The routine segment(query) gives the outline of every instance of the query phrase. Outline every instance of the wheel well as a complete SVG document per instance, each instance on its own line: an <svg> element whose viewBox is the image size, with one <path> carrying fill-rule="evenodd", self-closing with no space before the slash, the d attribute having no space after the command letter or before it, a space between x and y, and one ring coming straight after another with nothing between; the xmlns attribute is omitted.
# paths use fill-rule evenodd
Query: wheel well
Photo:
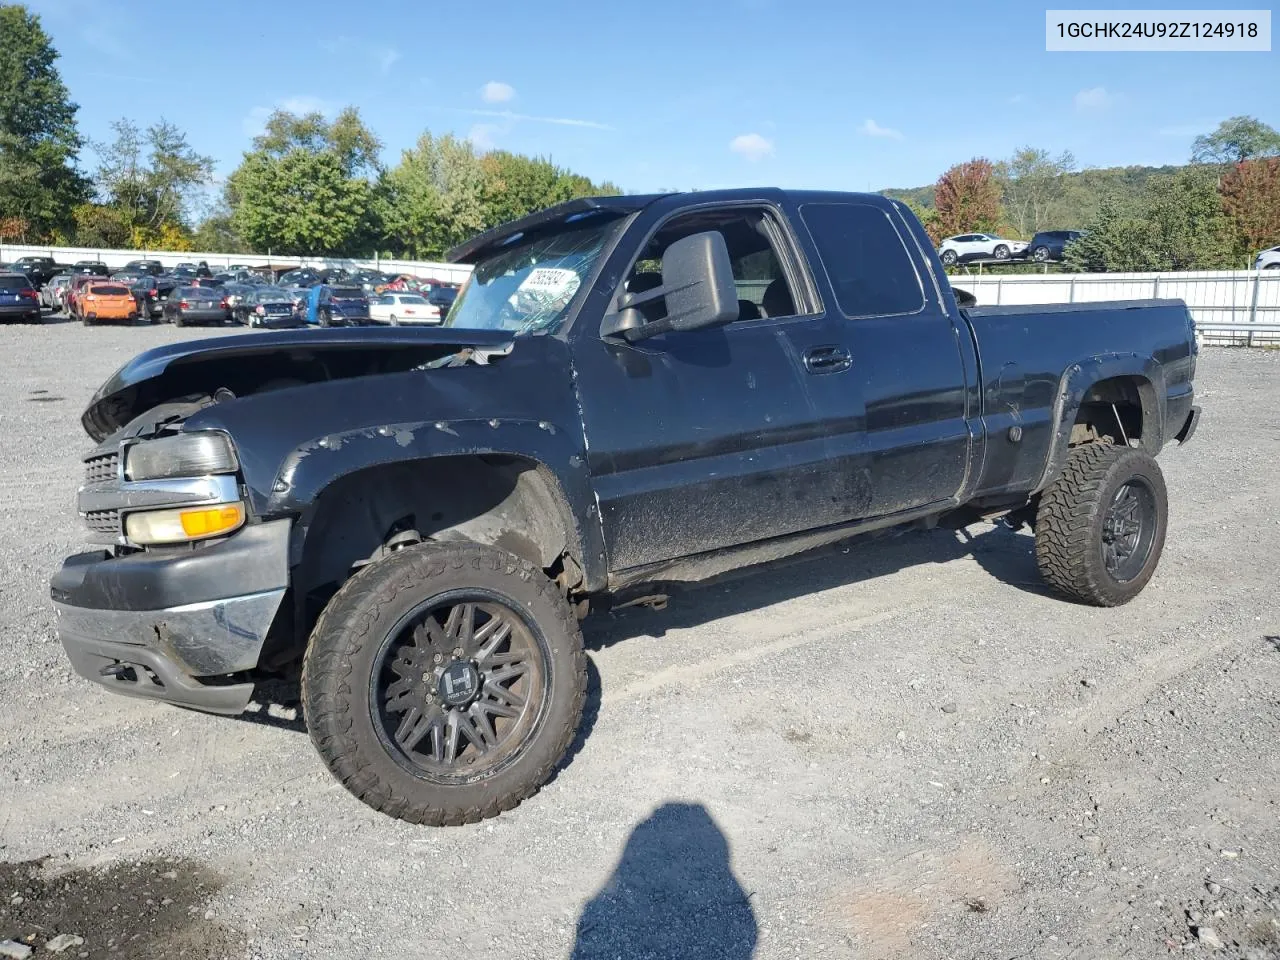
<svg viewBox="0 0 1280 960"><path fill-rule="evenodd" d="M559 580L566 594L581 584L580 549L570 509L557 480L547 467L531 459L505 455L458 455L368 467L339 478L322 491L305 523L304 537L292 579L307 631L327 600L358 567L386 555L394 546L424 540L469 540L503 549L527 560Z"/></svg>
<svg viewBox="0 0 1280 960"><path fill-rule="evenodd" d="M1101 380L1090 387L1082 398L1070 439L1072 445L1091 442L1106 442L1121 445L1149 446L1151 438L1146 428L1153 420L1154 390L1147 378L1136 376L1124 376Z"/></svg>

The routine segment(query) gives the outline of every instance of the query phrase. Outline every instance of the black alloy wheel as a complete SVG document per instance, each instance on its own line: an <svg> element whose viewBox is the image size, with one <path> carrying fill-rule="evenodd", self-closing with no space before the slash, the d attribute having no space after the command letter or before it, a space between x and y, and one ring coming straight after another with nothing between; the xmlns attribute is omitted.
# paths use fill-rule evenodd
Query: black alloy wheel
<svg viewBox="0 0 1280 960"><path fill-rule="evenodd" d="M443 784L470 781L501 769L518 753L539 722L548 694L547 656L524 617L497 598L482 591L456 591L425 601L389 632L374 660L369 699L372 720L382 745L414 775Z"/></svg>

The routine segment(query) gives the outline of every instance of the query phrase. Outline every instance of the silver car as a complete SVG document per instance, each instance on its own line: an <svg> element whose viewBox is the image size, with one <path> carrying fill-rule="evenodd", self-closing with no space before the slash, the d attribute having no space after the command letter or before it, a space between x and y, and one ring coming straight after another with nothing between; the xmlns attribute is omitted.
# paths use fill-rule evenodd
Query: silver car
<svg viewBox="0 0 1280 960"><path fill-rule="evenodd" d="M1254 269L1259 270L1267 269L1274 270L1280 269L1280 246L1276 246L1262 251L1258 254L1254 265Z"/></svg>

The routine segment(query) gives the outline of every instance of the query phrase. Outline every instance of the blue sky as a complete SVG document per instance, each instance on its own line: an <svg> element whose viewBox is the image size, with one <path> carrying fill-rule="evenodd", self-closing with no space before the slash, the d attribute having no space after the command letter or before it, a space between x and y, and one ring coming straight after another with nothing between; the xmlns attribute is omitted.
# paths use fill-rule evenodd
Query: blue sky
<svg viewBox="0 0 1280 960"><path fill-rule="evenodd" d="M636 191L758 185L862 190L930 183L950 164L981 155L998 160L1024 144L1073 153L1082 167L1185 162L1192 138L1231 114L1251 114L1280 127L1280 62L1277 53L1045 53L1043 2L854 3L831 0L648 0L640 5L580 0L349 3L332 1L179 3L144 0L30 0L62 54L59 66L80 111L81 130L90 138L105 138L110 121L125 115L145 125L162 116L182 126L196 150L215 157L220 175L233 170L267 112L275 106L331 112L353 103L384 142L389 163L425 129L468 136L481 148L494 146L547 157L578 172Z"/></svg>

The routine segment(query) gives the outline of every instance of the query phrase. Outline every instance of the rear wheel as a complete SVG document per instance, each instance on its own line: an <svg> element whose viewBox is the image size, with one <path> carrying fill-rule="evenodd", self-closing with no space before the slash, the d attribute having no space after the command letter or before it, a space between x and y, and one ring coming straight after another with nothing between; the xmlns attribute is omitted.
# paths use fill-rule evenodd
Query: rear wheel
<svg viewBox="0 0 1280 960"><path fill-rule="evenodd" d="M1101 444L1088 444L1072 449L1062 475L1043 492L1036 519L1036 557L1043 580L1070 598L1095 606L1115 606L1128 602L1142 590L1153 575L1162 552L1168 521L1167 493L1162 473L1154 458L1139 449Z"/></svg>
<svg viewBox="0 0 1280 960"><path fill-rule="evenodd" d="M466 542L408 547L356 574L330 601L312 635L304 661L301 697L312 741L335 776L361 801L391 816L417 823L452 825L478 821L510 809L537 791L564 755L580 721L585 693L585 657L576 618L555 585L533 565L501 550Z"/></svg>
<svg viewBox="0 0 1280 960"><path fill-rule="evenodd" d="M1044 246L1037 246L1033 252L1033 259L1037 262L1047 262L1049 259L1050 250Z"/></svg>
<svg viewBox="0 0 1280 960"><path fill-rule="evenodd" d="M389 316L389 325L395 326L399 326L399 321L397 316L393 314Z"/></svg>
<svg viewBox="0 0 1280 960"><path fill-rule="evenodd" d="M175 327L184 327L185 322L181 312L175 312L172 318L172 322Z"/></svg>
<svg viewBox="0 0 1280 960"><path fill-rule="evenodd" d="M332 316L330 311L321 309L317 315L318 325L322 327L330 327L332 324Z"/></svg>

